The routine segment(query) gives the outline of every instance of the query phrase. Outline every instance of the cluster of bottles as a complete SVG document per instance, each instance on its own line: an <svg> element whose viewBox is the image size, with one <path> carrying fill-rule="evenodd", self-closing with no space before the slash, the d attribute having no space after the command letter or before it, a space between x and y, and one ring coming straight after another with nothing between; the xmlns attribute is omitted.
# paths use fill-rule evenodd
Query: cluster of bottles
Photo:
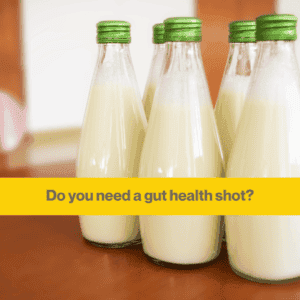
<svg viewBox="0 0 300 300"><path fill-rule="evenodd" d="M143 99L141 101L129 51L130 35L130 24L122 21L105 21L97 24L99 49L99 55L90 94L82 132L77 168L77 177L278 177L300 177L300 76L294 50L297 17L290 15L264 15L253 21L238 21L230 24L230 50L215 110L213 109L200 51L202 21L197 18L170 18L153 27L155 50L151 68ZM169 267L188 268L211 261L219 255L223 234L223 220L221 216L79 216L83 237L97 246L119 248L142 242L145 255L155 263ZM231 267L239 274L252 280L275 282L300 277L300 216L225 216L226 240Z"/></svg>

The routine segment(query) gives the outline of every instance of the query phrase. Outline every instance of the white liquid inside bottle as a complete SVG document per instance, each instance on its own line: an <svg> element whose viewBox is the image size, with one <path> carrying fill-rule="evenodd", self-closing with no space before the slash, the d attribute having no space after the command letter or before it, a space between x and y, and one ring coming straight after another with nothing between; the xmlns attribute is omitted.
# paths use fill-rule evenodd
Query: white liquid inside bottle
<svg viewBox="0 0 300 300"><path fill-rule="evenodd" d="M165 53L166 49L166 45L164 44L155 44L155 49L150 71L143 98L143 102L146 116L147 120L149 120L154 97L158 83L159 85L159 80L163 66Z"/></svg>
<svg viewBox="0 0 300 300"><path fill-rule="evenodd" d="M256 44L252 42L250 43L231 43L227 63L225 70L224 75L220 89L218 98L215 109L215 115L225 160L225 169L235 138L236 132L242 112L253 72L254 64L256 56ZM251 33L255 35L255 31L251 30ZM236 22L240 24L244 22Z"/></svg>
<svg viewBox="0 0 300 300"><path fill-rule="evenodd" d="M175 264L188 265L203 263L211 261L219 255L219 248L217 236L220 232L220 218L217 216L194 216L140 216L141 232L143 239L143 245L145 253L158 260Z"/></svg>
<svg viewBox="0 0 300 300"><path fill-rule="evenodd" d="M138 105L139 99L133 87L114 84L106 84L104 85L97 85L93 87L90 93L89 106L88 105L89 116L86 120L82 133L80 154L83 159L78 161L77 174L81 177L138 177L139 164L145 132L145 122L142 118L140 111L142 109Z"/></svg>
<svg viewBox="0 0 300 300"><path fill-rule="evenodd" d="M147 136L144 143L143 156L152 160L141 162L141 166L140 177L218 177L222 168L219 150L214 134L215 126L212 105L195 106L174 101L165 101L154 106L153 111L155 122L150 123L147 132ZM151 147L151 141L155 141L159 146ZM196 109L197 113L193 113Z"/></svg>
<svg viewBox="0 0 300 300"><path fill-rule="evenodd" d="M259 69L254 73L254 79L245 103L235 142L230 155L227 167L227 177L300 177L300 144L299 140L300 128L300 93L299 76L291 42L278 41L260 43L260 60L257 65ZM238 274L252 280L266 282L288 280L300 276L300 216L225 216L227 246L231 265Z"/></svg>
<svg viewBox="0 0 300 300"><path fill-rule="evenodd" d="M83 235L87 240L95 243L104 244L110 245L112 247L116 246L116 247L120 244L125 244L140 237L139 230L139 222L138 217L126 216L80 216L80 222L81 230Z"/></svg>
<svg viewBox="0 0 300 300"><path fill-rule="evenodd" d="M244 277L249 279L256 278L261 281L279 281L300 276L300 220L299 216L225 216L227 248L230 254L230 262L235 271Z"/></svg>
<svg viewBox="0 0 300 300"><path fill-rule="evenodd" d="M199 51L199 45L192 43L171 43L171 57L165 66L165 73L155 95L142 154L139 177L198 177L201 183L200 177L219 177L222 169L222 161L217 137L215 119L202 64L198 59ZM219 216L147 216L143 215L139 217L144 251L153 262L167 266L174 265L179 268L190 267L207 262L218 256L220 250L221 232Z"/></svg>
<svg viewBox="0 0 300 300"><path fill-rule="evenodd" d="M224 154L225 163L227 162L230 153L235 139L235 135L243 108L250 81L250 76L236 75L233 77L227 78L221 88L217 103L215 110L216 120Z"/></svg>
<svg viewBox="0 0 300 300"><path fill-rule="evenodd" d="M213 134L214 126L211 116L213 106L201 106L200 117L198 121L191 106L169 101L165 104L157 103L152 112L155 119L148 131L144 146L143 156L148 158L141 163L140 177L219 177L221 170L221 161L217 144ZM220 237L222 236L219 216L140 216L140 224L144 250L147 255L161 261L174 264L190 265L208 262L218 256L220 248ZM149 145L153 139L160 147L156 148ZM194 137L200 135L201 140Z"/></svg>
<svg viewBox="0 0 300 300"><path fill-rule="evenodd" d="M142 105L133 87L111 84L104 85L97 85L92 88L90 95L88 111L89 115L84 125L81 142L80 153L77 170L77 177L138 177L138 170L143 141L145 134L145 119L142 119L141 113ZM114 247L125 246L140 238L138 216L80 216L80 221L82 233L85 238L90 241L105 246ZM141 107L138 106L139 101Z"/></svg>
<svg viewBox="0 0 300 300"><path fill-rule="evenodd" d="M148 82L150 83L146 86L145 93L143 101L145 112L147 119L148 120L149 120L152 106L154 97L155 96L155 92L157 87L157 83L155 82Z"/></svg>

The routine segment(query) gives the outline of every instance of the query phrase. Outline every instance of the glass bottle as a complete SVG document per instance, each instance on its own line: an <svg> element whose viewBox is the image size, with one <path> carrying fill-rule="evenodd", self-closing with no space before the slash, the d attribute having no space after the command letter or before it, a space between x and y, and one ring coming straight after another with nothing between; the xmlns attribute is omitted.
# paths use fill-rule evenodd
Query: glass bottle
<svg viewBox="0 0 300 300"><path fill-rule="evenodd" d="M225 167L222 171L222 177L225 177L225 171L228 158L233 144L236 131L246 96L248 90L256 56L256 41L255 37L256 25L255 21L235 21L229 24L229 52L225 69L215 109L216 121L224 155ZM221 223L224 228L224 216L222 216ZM226 241L226 232L224 229L224 234L223 241Z"/></svg>
<svg viewBox="0 0 300 300"><path fill-rule="evenodd" d="M296 28L297 18L292 15L282 15L264 15L256 19L257 30L256 35L258 50L254 71L237 132L235 141L229 158L226 177L300 177L300 75L295 53ZM227 246L231 266L236 273L250 280L261 282L280 282L289 281L300 276L300 216L225 216Z"/></svg>
<svg viewBox="0 0 300 300"><path fill-rule="evenodd" d="M220 89L218 99L215 108L215 115L225 160L225 168L234 140L235 134L243 107L245 99L248 89L254 65L256 54L255 32L256 28L255 21L236 21L229 24L229 38L230 48L221 86Z"/></svg>
<svg viewBox="0 0 300 300"><path fill-rule="evenodd" d="M168 49L166 53L164 66L153 104L142 153L139 177L219 177L222 167L222 159L213 109L200 51L201 31L201 22L198 18L181 17L165 19L165 37ZM152 262L168 267L181 268L194 268L217 257L220 250L220 217L195 215L187 216L145 216L140 216L141 233L144 252Z"/></svg>
<svg viewBox="0 0 300 300"><path fill-rule="evenodd" d="M147 121L149 118L156 89L161 72L162 68L165 51L164 36L164 23L160 23L153 26L153 33L154 53L151 64L151 66L143 98L143 103L146 115Z"/></svg>
<svg viewBox="0 0 300 300"><path fill-rule="evenodd" d="M130 23L122 21L104 21L97 24L99 50L98 59L92 83L83 126L77 163L77 177L94 177L98 178L109 177L138 177L138 170L141 150L147 123L139 92L130 54L129 44L131 40L130 33ZM123 247L140 242L139 225L138 216L104 216L79 216L83 237L95 245L105 247Z"/></svg>

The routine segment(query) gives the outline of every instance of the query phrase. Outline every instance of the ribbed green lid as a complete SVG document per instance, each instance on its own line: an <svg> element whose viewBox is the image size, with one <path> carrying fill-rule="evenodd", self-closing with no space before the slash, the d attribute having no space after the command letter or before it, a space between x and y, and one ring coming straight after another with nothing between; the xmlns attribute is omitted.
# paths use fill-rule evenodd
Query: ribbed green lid
<svg viewBox="0 0 300 300"><path fill-rule="evenodd" d="M102 21L97 24L97 43L129 43L131 42L130 29L130 23L129 23L125 21Z"/></svg>
<svg viewBox="0 0 300 300"><path fill-rule="evenodd" d="M296 30L297 20L298 20L296 16L289 14L274 14L272 15L265 15L261 16L256 19L257 28L256 35L256 40L259 41L285 40L297 40L297 34Z"/></svg>
<svg viewBox="0 0 300 300"><path fill-rule="evenodd" d="M198 42L202 40L201 29L202 22L200 19L192 17L177 17L173 18L169 18L164 21L165 29L165 41L176 42Z"/></svg>
<svg viewBox="0 0 300 300"><path fill-rule="evenodd" d="M254 21L234 21L229 24L229 43L254 43L256 40L256 22Z"/></svg>
<svg viewBox="0 0 300 300"><path fill-rule="evenodd" d="M162 23L158 23L160 24L155 24L153 27L153 43L157 44L161 44L165 42L164 37L165 30L164 28L164 24Z"/></svg>

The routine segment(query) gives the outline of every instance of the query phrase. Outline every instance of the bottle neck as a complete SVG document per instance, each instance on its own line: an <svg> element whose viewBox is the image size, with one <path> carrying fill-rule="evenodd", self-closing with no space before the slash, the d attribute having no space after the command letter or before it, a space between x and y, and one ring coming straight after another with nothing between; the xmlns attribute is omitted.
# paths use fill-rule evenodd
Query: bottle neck
<svg viewBox="0 0 300 300"><path fill-rule="evenodd" d="M129 55L130 56L129 44L113 43L110 43L106 44L99 44L98 47L98 58L100 61L100 63L107 63L113 61L119 62L118 61L118 60L126 57Z"/></svg>
<svg viewBox="0 0 300 300"><path fill-rule="evenodd" d="M160 76L162 69L165 56L166 44L154 44L154 52L151 64L151 67L149 76L147 84L154 83L156 83Z"/></svg>
<svg viewBox="0 0 300 300"><path fill-rule="evenodd" d="M160 78L153 107L154 107L155 103L172 103L172 105L186 105L190 107L199 108L199 105L212 106L209 90L201 55L200 42L167 42L162 71Z"/></svg>
<svg viewBox="0 0 300 300"><path fill-rule="evenodd" d="M164 52L165 48L166 48L166 44L154 44L154 55L156 55Z"/></svg>
<svg viewBox="0 0 300 300"><path fill-rule="evenodd" d="M94 85L101 81L102 82L112 82L116 83L120 82L125 83L126 80L129 81L131 76L135 77L134 74L132 62L130 52L129 44L114 43L110 43L106 44L98 44L98 59L94 76Z"/></svg>
<svg viewBox="0 0 300 300"><path fill-rule="evenodd" d="M298 68L298 65L295 52L295 41L264 41L262 42L258 42L257 64L256 67L259 68L264 68L272 63L276 64L278 66L282 66L283 70L287 68L292 69Z"/></svg>
<svg viewBox="0 0 300 300"><path fill-rule="evenodd" d="M256 57L257 47L256 43L230 43L230 48L224 74L228 76L234 76L238 75L245 76L250 76L253 70Z"/></svg>
<svg viewBox="0 0 300 300"><path fill-rule="evenodd" d="M202 67L201 63L202 61L201 55L200 42L167 42L166 47L167 48L165 56L165 63L164 67L163 74L170 72L183 71L195 71Z"/></svg>

